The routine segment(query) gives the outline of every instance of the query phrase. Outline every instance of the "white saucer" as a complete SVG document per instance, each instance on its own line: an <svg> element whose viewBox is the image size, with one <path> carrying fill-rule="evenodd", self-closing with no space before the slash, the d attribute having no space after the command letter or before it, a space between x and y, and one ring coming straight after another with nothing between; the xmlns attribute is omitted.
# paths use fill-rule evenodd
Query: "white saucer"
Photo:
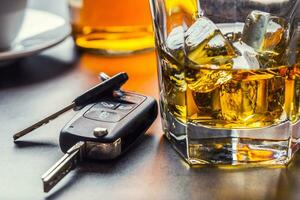
<svg viewBox="0 0 300 200"><path fill-rule="evenodd" d="M21 29L19 34L15 40L11 48L6 51L0 51L0 61L6 61L10 60L24 57L32 55L51 47L61 42L65 39L70 35L71 29L69 23L63 18L57 15L44 11L32 9L27 9L26 12L24 22Z"/></svg>

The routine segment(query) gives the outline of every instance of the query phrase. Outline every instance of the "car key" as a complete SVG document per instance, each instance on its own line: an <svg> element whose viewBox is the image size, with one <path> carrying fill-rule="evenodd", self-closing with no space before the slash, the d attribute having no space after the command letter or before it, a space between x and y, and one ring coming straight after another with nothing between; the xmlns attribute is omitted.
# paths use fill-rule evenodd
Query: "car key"
<svg viewBox="0 0 300 200"><path fill-rule="evenodd" d="M77 166L77 164L88 159L103 160L109 160L114 159L128 150L146 131L156 118L158 109L156 100L151 97L145 96L130 92L122 91L123 95L118 97L108 96L101 98L98 102L87 105L76 114L70 122L65 125L60 134L60 147L62 151L66 153L61 159L42 176L44 192L48 192L68 173Z"/></svg>
<svg viewBox="0 0 300 200"><path fill-rule="evenodd" d="M94 87L90 89L75 99L74 100L71 104L67 106L53 114L45 118L17 133L13 136L14 141L23 136L43 125L56 118L67 111L72 109L76 110L80 109L86 105L95 101L99 98L100 95L105 95L112 92L116 89L120 88L128 79L128 75L126 73L122 72L112 77L106 77L106 79L102 82Z"/></svg>

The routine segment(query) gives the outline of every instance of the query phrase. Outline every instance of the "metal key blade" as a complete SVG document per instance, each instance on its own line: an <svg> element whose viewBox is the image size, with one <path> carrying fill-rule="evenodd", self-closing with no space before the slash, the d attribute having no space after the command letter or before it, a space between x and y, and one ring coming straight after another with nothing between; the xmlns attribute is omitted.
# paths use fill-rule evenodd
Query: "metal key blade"
<svg viewBox="0 0 300 200"><path fill-rule="evenodd" d="M85 151L85 143L83 142L79 142L74 145L74 146L70 148L66 154L56 163L42 176L43 186L44 192L48 192L64 177L72 170L77 166L78 162L79 162L83 159Z"/></svg>
<svg viewBox="0 0 300 200"><path fill-rule="evenodd" d="M15 134L14 134L13 138L15 142L18 138L19 138L27 134L43 125L48 123L50 121L56 118L62 114L72 109L76 106L75 103L73 103L69 105L58 111L53 114L50 115L34 124L30 126Z"/></svg>
<svg viewBox="0 0 300 200"><path fill-rule="evenodd" d="M18 138L19 138L29 133L30 132L54 119L63 113L73 108L74 110L78 110L90 103L96 101L100 98L99 97L112 92L117 88L119 88L128 80L128 76L125 72L121 72L112 77L110 77L99 84L91 88L73 100L72 104L69 105L55 113L38 122L27 128L17 133L13 136L15 142Z"/></svg>

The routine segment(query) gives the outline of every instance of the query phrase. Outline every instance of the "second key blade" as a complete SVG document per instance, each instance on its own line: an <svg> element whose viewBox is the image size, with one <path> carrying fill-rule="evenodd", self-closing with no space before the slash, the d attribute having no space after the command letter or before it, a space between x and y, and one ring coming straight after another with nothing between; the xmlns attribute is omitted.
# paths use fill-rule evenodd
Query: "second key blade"
<svg viewBox="0 0 300 200"><path fill-rule="evenodd" d="M13 138L15 142L18 138L19 138L38 128L43 125L48 123L50 121L56 118L62 114L68 111L69 110L73 109L75 107L75 103L73 103L69 105L60 110L55 113L50 115L43 119L39 121L25 129L15 134L14 134Z"/></svg>
<svg viewBox="0 0 300 200"><path fill-rule="evenodd" d="M71 147L65 155L47 171L42 177L44 192L48 192L49 191L66 175L73 169L77 166L78 162L80 162L83 158L85 152L84 151L84 147L85 143L83 142L79 142L72 147Z"/></svg>

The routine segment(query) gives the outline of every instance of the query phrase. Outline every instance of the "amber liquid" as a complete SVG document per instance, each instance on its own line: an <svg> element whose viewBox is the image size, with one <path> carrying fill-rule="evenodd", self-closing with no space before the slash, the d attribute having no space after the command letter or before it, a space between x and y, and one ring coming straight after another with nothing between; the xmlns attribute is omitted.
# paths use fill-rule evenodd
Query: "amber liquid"
<svg viewBox="0 0 300 200"><path fill-rule="evenodd" d="M198 136L194 139L196 133L188 132L188 151L190 161L197 163L226 164L259 163L285 163L288 156L287 149L289 142L290 136L288 132L286 133L270 135L267 139L263 137L265 132L255 138L250 134L245 137L240 137L216 138L217 134L222 133L222 130L247 130L253 133L257 130L273 131L266 128L280 126L288 121L293 123L297 123L299 119L300 88L299 90L300 78L299 63L291 65L275 64L282 56L270 57L270 52L259 55L264 65L266 60L268 65L273 64L269 67L256 69L234 68L230 62L218 68L200 67L182 61L176 58L177 54L173 54L160 49L159 52L161 58L162 94L162 106L165 111L176 120L166 122L172 127L173 121L179 121L187 127L199 127L197 132ZM201 135L210 129L211 138L201 139ZM199 50L201 55L208 55L200 46ZM220 51L220 49L211 49L209 54L214 56L214 51ZM200 58L209 63L209 59L204 56ZM213 62L220 58L209 57Z"/></svg>
<svg viewBox="0 0 300 200"><path fill-rule="evenodd" d="M154 42L151 24L151 19L149 7L147 0L98 0L69 0L69 5L74 38L77 46L84 49L88 49L101 54L128 54L153 48Z"/></svg>
<svg viewBox="0 0 300 200"><path fill-rule="evenodd" d="M195 69L188 66L183 67L175 64L168 60L169 57L164 60L168 67L163 68L163 80L166 94L165 96L168 109L177 119L184 122L188 121L216 128L259 128L276 124L286 120L290 117L297 118L298 107L299 90L296 89L298 83L299 70L297 66L280 66L276 68L269 69L249 70L239 69L233 70L229 69L225 70L209 69Z"/></svg>

